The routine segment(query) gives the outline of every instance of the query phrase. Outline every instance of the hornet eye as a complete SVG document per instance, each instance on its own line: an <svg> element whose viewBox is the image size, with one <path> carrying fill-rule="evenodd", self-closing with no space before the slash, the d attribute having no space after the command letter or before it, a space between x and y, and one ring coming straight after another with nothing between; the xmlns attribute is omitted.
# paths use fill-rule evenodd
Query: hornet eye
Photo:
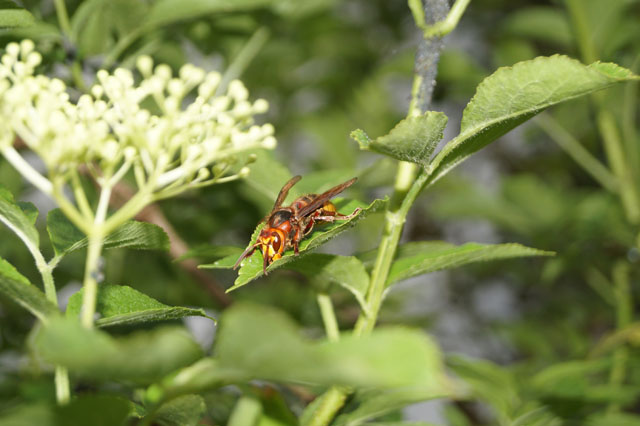
<svg viewBox="0 0 640 426"><path fill-rule="evenodd" d="M272 236L273 237L272 244L273 247L276 252L279 252L281 247L281 240L278 234L277 233L273 233Z"/></svg>

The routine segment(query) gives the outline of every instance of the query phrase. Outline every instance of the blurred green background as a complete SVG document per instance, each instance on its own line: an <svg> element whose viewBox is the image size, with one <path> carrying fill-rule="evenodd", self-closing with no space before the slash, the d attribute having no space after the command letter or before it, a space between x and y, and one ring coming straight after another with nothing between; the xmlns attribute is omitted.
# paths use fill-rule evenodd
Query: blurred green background
<svg viewBox="0 0 640 426"><path fill-rule="evenodd" d="M460 353L498 363L519 381L540 370L559 363L587 358L598 342L616 327L614 276L630 277L632 300L638 300L638 221L626 213L617 196L604 188L557 144L565 131L602 162L606 158L592 100L583 98L558 106L513 131L472 158L418 200L405 227L403 241L439 239L451 242L516 242L557 253L556 258L500 261L414 278L394 288L385 301L380 323L417 325L434 334L447 354ZM218 10L203 2L189 1L184 8L167 7L150 15L152 2L139 0L67 1L71 33L61 37L52 2L29 0L21 3L36 18L36 25L0 29L0 44L30 36L45 56L43 71L79 87L104 65L130 66L142 52L177 69L187 61L208 69L224 70L233 63L253 98L267 98L271 109L263 119L274 124L279 147L260 161L318 181L337 182L359 175L353 196L366 201L390 193L395 173L394 162L360 151L348 133L359 127L373 137L387 133L407 112L415 51L420 36L405 2L376 0L282 0L243 0L223 2ZM541 55L565 54L588 63L591 58L613 62L638 72L640 48L640 2L632 0L585 0L579 3L583 21L577 21L568 2L527 0L473 0L455 31L446 37L431 110L443 111L450 117L445 140L457 134L461 112L482 79L498 68ZM209 244L243 246L274 200L271 194L240 180L194 192L159 204L161 212L190 249ZM110 283L127 284L169 305L202 306L217 313L227 301L214 298L209 286L228 288L236 277L234 272L207 270L196 276L166 253L115 251L106 252L104 273ZM53 400L53 383L38 374L39 364L24 347L35 320L15 304L0 295L0 410L24 401ZM234 300L249 300L282 308L309 329L310 335L322 335L322 324L310 283L299 274L280 270L229 295ZM605 91L602 103L612 115L629 151L638 154L638 84L630 83ZM492 424L492 417L478 404L445 402L409 409L406 416L449 424ZM376 248L383 218L375 215L321 249L329 253L350 254ZM28 252L8 230L0 227L0 254L34 282L40 282ZM542 397L556 412L570 417L599 410L608 399L595 395L574 405L570 394L544 392ZM48 204L0 158L0 181L21 199L36 202L43 217ZM67 257L55 273L62 296L77 291L84 253ZM640 386L638 349L630 350L627 372L630 411L636 410ZM346 294L334 298L341 327L351 328L358 314L354 300ZM594 49L590 54L576 41L581 23L585 24ZM585 383L604 374L600 371L584 377Z"/></svg>

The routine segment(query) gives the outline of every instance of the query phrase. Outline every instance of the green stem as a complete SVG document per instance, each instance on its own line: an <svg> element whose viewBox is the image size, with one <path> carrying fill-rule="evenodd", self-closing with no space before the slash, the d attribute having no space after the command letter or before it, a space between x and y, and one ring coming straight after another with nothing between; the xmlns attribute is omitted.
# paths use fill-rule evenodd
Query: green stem
<svg viewBox="0 0 640 426"><path fill-rule="evenodd" d="M112 188L108 184L102 187L92 228L87 235L88 239L88 244L87 255L83 285L83 300L81 321L84 327L89 328L93 328L93 319L95 312L97 296L97 287L98 283L97 278L99 274L99 265L100 257L105 238L108 234L105 221Z"/></svg>
<svg viewBox="0 0 640 426"><path fill-rule="evenodd" d="M456 0L449 12L445 20L437 22L433 25L424 28L424 37L427 38L442 37L454 30L471 0Z"/></svg>
<svg viewBox="0 0 640 426"><path fill-rule="evenodd" d="M223 75L220 83L216 91L218 93L225 91L229 82L234 79L239 77L262 48L264 44L269 38L269 30L265 27L261 27L254 32L254 33L234 59Z"/></svg>
<svg viewBox="0 0 640 426"><path fill-rule="evenodd" d="M619 185L616 177L610 172L608 168L604 165L587 150L583 147L581 143L577 140L554 119L546 113L542 113L535 119L537 123L546 134L577 163L599 183L604 188L613 193L617 193Z"/></svg>
<svg viewBox="0 0 640 426"><path fill-rule="evenodd" d="M629 264L623 261L619 261L614 265L613 274L613 280L615 288L616 314L616 327L618 331L622 330L631 324L633 308L629 282ZM623 384L626 374L626 366L628 358L628 348L623 345L617 348L613 354L613 363L609 379L610 384L615 387L619 387ZM621 409L620 404L611 402L608 407L608 412L615 412Z"/></svg>
<svg viewBox="0 0 640 426"><path fill-rule="evenodd" d="M145 32L148 28L144 26L140 26L135 29L120 39L118 41L114 47L106 56L103 62L103 67L107 68L111 67L123 52L138 38Z"/></svg>
<svg viewBox="0 0 640 426"><path fill-rule="evenodd" d="M70 385L68 371L66 367L56 366L55 369L55 378L56 398L59 405L63 405L67 404L70 400Z"/></svg>
<svg viewBox="0 0 640 426"><path fill-rule="evenodd" d="M329 295L325 293L317 293L317 300L325 328L328 340L331 342L335 342L339 340L339 329L334 310L332 302Z"/></svg>
<svg viewBox="0 0 640 426"><path fill-rule="evenodd" d="M402 232L407 215L416 198L428 182L429 176L424 170L420 170L417 177L413 178L413 173L417 166L411 163L402 162L399 166L394 193L389 209L386 214L384 231L372 272L370 285L366 300L368 315L363 311L358 319L353 333L358 336L371 332L375 326L382 301L388 275Z"/></svg>
<svg viewBox="0 0 640 426"><path fill-rule="evenodd" d="M99 272L99 261L105 236L102 232L102 226L91 232L88 236L88 247L83 284L83 297L81 322L85 328L92 328L95 313L97 296L97 287L98 283L97 279Z"/></svg>
<svg viewBox="0 0 640 426"><path fill-rule="evenodd" d="M71 40L72 36L72 32L70 23L64 0L54 0L55 7L58 20L60 27L65 35Z"/></svg>
<svg viewBox="0 0 640 426"><path fill-rule="evenodd" d="M39 190L48 196L52 196L53 190L53 185L51 181L42 175L27 162L24 159L12 146L7 146L2 149L2 153L5 158L22 176Z"/></svg>
<svg viewBox="0 0 640 426"><path fill-rule="evenodd" d="M592 28L589 22L586 13L586 8L582 0L566 0L566 6L568 10L572 25L580 51L583 60L590 64L597 60L597 53L592 38Z"/></svg>
<svg viewBox="0 0 640 426"><path fill-rule="evenodd" d="M633 224L640 224L640 192L633 178L632 166L627 161L634 161L628 157L633 154L625 151L613 114L605 107L605 93L597 92L592 95L597 111L597 125L602 138L607 158L611 168L619 183L619 194L628 220ZM567 0L566 4L583 61L587 63L592 63L598 60L598 53L594 44L592 28L588 19L584 5L581 0Z"/></svg>
<svg viewBox="0 0 640 426"><path fill-rule="evenodd" d="M639 196L627 158L613 114L604 108L600 108L597 118L597 124L603 140L606 153L612 169L617 178L620 183L619 190L621 201L625 211L626 216L630 223L635 224L640 223L640 203Z"/></svg>

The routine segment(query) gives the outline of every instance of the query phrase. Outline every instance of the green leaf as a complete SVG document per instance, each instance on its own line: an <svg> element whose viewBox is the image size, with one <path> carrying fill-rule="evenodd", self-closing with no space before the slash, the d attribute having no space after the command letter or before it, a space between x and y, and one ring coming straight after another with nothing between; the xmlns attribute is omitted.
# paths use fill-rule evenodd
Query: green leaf
<svg viewBox="0 0 640 426"><path fill-rule="evenodd" d="M50 406L43 402L32 404L27 404L15 406L3 411L0 417L0 426L30 426L34 425L43 426L57 426L55 419L54 407Z"/></svg>
<svg viewBox="0 0 640 426"><path fill-rule="evenodd" d="M531 248L514 243L487 245L475 243L469 243L459 246L441 241L427 241L423 242L413 242L402 245L398 249L387 280L387 285L415 276L440 270L456 268L470 263L528 256L549 256L555 253ZM371 251L360 256L366 265L372 265L375 258L375 251Z"/></svg>
<svg viewBox="0 0 640 426"><path fill-rule="evenodd" d="M104 249L124 248L148 250L168 250L170 245L168 237L162 228L156 225L132 220L124 223L104 240ZM89 242L84 234L67 219L60 209L52 209L47 216L47 230L56 255L63 256L73 251L86 247Z"/></svg>
<svg viewBox="0 0 640 426"><path fill-rule="evenodd" d="M447 365L470 389L471 396L485 402L491 406L495 411L498 418L504 420L502 423L509 424L509 419L520 403L516 379L513 374L506 369L499 366L488 361L478 360L473 360L455 356L447 358Z"/></svg>
<svg viewBox="0 0 640 426"><path fill-rule="evenodd" d="M48 317L60 313L58 309L53 303L48 300L43 292L34 286L9 263L0 257L0 292L1 292L28 310L42 321Z"/></svg>
<svg viewBox="0 0 640 426"><path fill-rule="evenodd" d="M420 331L403 328L376 329L371 335L363 337L344 336L340 341L333 343L315 343L302 338L300 332L292 321L280 312L266 307L237 305L224 312L217 338L216 349L221 368L243 373L249 378L291 382L304 382L328 385L342 384L352 386L386 387L411 386L442 395L449 393L450 389L442 368L440 353L435 343Z"/></svg>
<svg viewBox="0 0 640 426"><path fill-rule="evenodd" d="M15 202L12 194L5 188L0 186L0 221L19 237L29 249L31 251L38 250L39 242L39 235L35 225L35 219L37 216L37 211L33 205L29 203L21 203L21 205Z"/></svg>
<svg viewBox="0 0 640 426"><path fill-rule="evenodd" d="M610 359L598 359L596 360L583 360L558 363L547 368L532 377L530 389L534 390L543 398L557 398L599 403L612 402L623 404L632 403L640 393L640 388L632 385L621 385L599 384L592 378L599 374L605 374L611 367Z"/></svg>
<svg viewBox="0 0 640 426"><path fill-rule="evenodd" d="M472 154L550 106L605 88L616 83L638 79L632 72L615 64L597 62L587 66L565 56L555 55L550 57L539 57L535 59L518 63L511 67L500 68L479 85L475 95L464 110L460 134L448 143L435 157L428 168L431 183L435 181Z"/></svg>
<svg viewBox="0 0 640 426"><path fill-rule="evenodd" d="M184 395L171 400L160 407L153 415L154 424L158 424L164 426L197 426L205 413L206 407L204 399L198 395Z"/></svg>
<svg viewBox="0 0 640 426"><path fill-rule="evenodd" d="M183 328L167 327L133 333L124 337L115 338L100 330L84 328L75 320L61 318L53 320L39 331L35 338L35 349L42 358L53 364L64 366L71 372L86 378L133 381L139 383L148 383L193 362L201 356L201 350L199 346Z"/></svg>
<svg viewBox="0 0 640 426"><path fill-rule="evenodd" d="M440 392L427 389L418 389L411 387L405 388L382 390L369 390L357 392L354 398L357 405L356 409L350 412L340 415L333 424L336 426L359 425L368 420L374 419L389 412L398 410L408 405L419 402L442 397ZM366 423L369 424L396 424L394 423ZM397 424L413 424L401 422Z"/></svg>
<svg viewBox="0 0 640 426"><path fill-rule="evenodd" d="M179 262L186 259L193 258L198 258L215 259L215 261L209 264L199 265L200 268L219 269L229 269L233 267L236 261L243 252L243 248L232 246L202 246L191 249L186 253L174 261Z"/></svg>
<svg viewBox="0 0 640 426"><path fill-rule="evenodd" d="M300 254L313 249L333 238L342 232L348 229L367 216L384 208L388 199L378 199L367 205L354 199L346 202L340 201L334 201L340 212L344 214L350 214L358 207L362 208L362 211L349 221L337 221L332 224L318 226L315 230L300 243ZM226 291L232 291L248 283L262 275L262 268L263 262L262 253L257 249L252 256L243 261L239 270L239 274L233 286ZM293 249L284 254L282 258L272 263L266 270L271 271L295 259ZM254 232L250 241L250 245L254 244L264 224L260 224Z"/></svg>
<svg viewBox="0 0 640 426"><path fill-rule="evenodd" d="M327 287L327 284L332 283L338 284L353 294L356 299L363 309L366 309L365 297L369 286L369 276L362 262L357 258L353 256L341 256L311 253L302 257L301 258L286 265L287 268L300 272L312 280L319 286Z"/></svg>
<svg viewBox="0 0 640 426"><path fill-rule="evenodd" d="M530 38L544 42L553 43L564 48L568 48L573 41L573 34L565 13L562 9L554 7L538 6L522 8L509 14L501 25L506 37L523 37Z"/></svg>
<svg viewBox="0 0 640 426"><path fill-rule="evenodd" d="M13 1L9 0L0 0L0 27L6 28L19 27L27 27L32 25L36 22L34 16L27 10L21 7Z"/></svg>
<svg viewBox="0 0 640 426"><path fill-rule="evenodd" d="M145 399L152 403L156 403L176 397L176 396L201 392L229 384L243 381L245 378L243 371L224 369L220 366L220 362L216 359L212 358L202 358L195 363L181 369L167 377L163 378L160 382L150 386L145 395Z"/></svg>
<svg viewBox="0 0 640 426"><path fill-rule="evenodd" d="M361 149L373 151L403 161L413 162L423 166L427 165L436 146L441 139L448 120L445 114L441 112L429 111L419 116L406 118L401 121L386 135L372 140L361 130L352 131L351 137L359 143Z"/></svg>
<svg viewBox="0 0 640 426"><path fill-rule="evenodd" d="M267 6L273 2L273 0L160 0L153 3L146 20L144 26L150 28L154 28L167 25L184 20L203 17L218 13L224 13L249 10Z"/></svg>
<svg viewBox="0 0 640 426"><path fill-rule="evenodd" d="M71 400L69 404L56 407L56 424L72 426L81 425L104 426L123 425L128 417L132 407L132 403L123 398L97 394L99 395L82 395Z"/></svg>
<svg viewBox="0 0 640 426"><path fill-rule="evenodd" d="M104 285L98 286L98 292L96 310L101 316L95 323L98 327L105 327L119 325L127 325L178 319L189 316L200 316L216 320L206 315L203 309L195 309L183 307L174 307L165 305L146 295L128 286L110 285ZM82 306L83 289L70 297L66 313L67 317L79 317Z"/></svg>
<svg viewBox="0 0 640 426"><path fill-rule="evenodd" d="M588 417L584 424L588 426L636 426L640 424L640 416L624 413L611 412L609 413L598 413Z"/></svg>

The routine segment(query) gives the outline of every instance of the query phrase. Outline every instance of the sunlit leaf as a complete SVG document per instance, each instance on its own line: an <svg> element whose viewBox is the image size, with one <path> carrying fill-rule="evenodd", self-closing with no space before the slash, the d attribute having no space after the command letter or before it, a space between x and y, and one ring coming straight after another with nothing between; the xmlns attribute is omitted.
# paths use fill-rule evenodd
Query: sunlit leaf
<svg viewBox="0 0 640 426"><path fill-rule="evenodd" d="M367 205L354 199L346 202L334 201L341 214L350 214L358 207L362 208L362 211L349 221L337 221L331 224L318 226L311 234L303 239L300 245L300 254L315 248L333 238L342 232L348 229L367 216L382 209L386 205L387 199L382 200L378 199ZM243 261L239 270L239 274L233 286L228 291L234 290L246 284L262 275L263 258L260 251L256 250L253 255ZM282 258L272 263L266 270L271 271L295 259L294 250L290 250L284 254ZM260 224L252 236L250 244L254 244L264 224Z"/></svg>
<svg viewBox="0 0 640 426"><path fill-rule="evenodd" d="M387 285L415 276L440 270L456 268L470 263L529 256L549 256L555 253L531 248L513 243L489 245L474 243L467 243L460 246L441 241L427 241L423 242L413 242L401 245L398 249L387 280ZM366 253L360 256L366 265L371 266L375 258L375 251Z"/></svg>
<svg viewBox="0 0 640 426"><path fill-rule="evenodd" d="M119 325L137 324L178 319L190 316L200 316L214 319L206 315L203 309L197 309L182 307L174 307L165 305L146 295L128 286L102 284L98 288L96 311L102 316L94 323L100 327L105 327ZM67 308L66 315L70 317L78 317L81 311L82 305L83 289L70 297Z"/></svg>
<svg viewBox="0 0 640 426"><path fill-rule="evenodd" d="M0 0L0 28L25 27L32 26L35 22L35 18L28 10L21 7L15 2L10 0Z"/></svg>
<svg viewBox="0 0 640 426"><path fill-rule="evenodd" d="M460 134L448 143L435 157L429 167L430 181L434 182L469 156L520 124L552 105L573 99L618 83L639 78L630 71L614 64L597 62L587 66L565 56L555 55L550 57L539 57L535 59L518 63L511 67L500 68L479 85L475 95L464 110L461 126Z"/></svg>
<svg viewBox="0 0 640 426"><path fill-rule="evenodd" d="M33 285L10 264L0 257L0 292L13 300L28 310L39 319L43 320L52 315L60 313L58 308L46 298L45 294L39 289Z"/></svg>
<svg viewBox="0 0 640 426"><path fill-rule="evenodd" d="M115 338L100 330L84 328L75 320L61 318L50 321L49 325L40 329L35 338L35 348L42 358L54 364L64 366L72 373L89 378L109 380L124 380L144 383L152 381L193 362L201 356L201 350L199 346L184 329L173 327L160 328L149 331L139 331L124 337Z"/></svg>
<svg viewBox="0 0 640 426"><path fill-rule="evenodd" d="M382 387L411 386L443 395L451 391L443 373L439 350L436 345L421 332L404 328L376 329L371 335L362 337L344 336L340 341L333 343L315 343L302 338L299 331L292 321L281 313L269 308L257 306L237 306L225 311L217 338L216 351L221 367L233 371L244 372L248 378L262 379L289 382L305 382L329 385L337 384Z"/></svg>
<svg viewBox="0 0 640 426"><path fill-rule="evenodd" d="M430 158L438 143L443 137L443 133L448 120L445 113L429 111L422 115L407 118L399 122L388 134L372 140L361 130L354 131L351 135L359 144L361 149L372 151L389 156L398 160L413 162L425 166L429 163Z"/></svg>
<svg viewBox="0 0 640 426"><path fill-rule="evenodd" d="M15 202L12 194L5 188L0 186L0 221L19 237L31 250L37 250L39 245L39 235L35 225L35 217L37 217L37 210L29 203L23 204L22 206Z"/></svg>

